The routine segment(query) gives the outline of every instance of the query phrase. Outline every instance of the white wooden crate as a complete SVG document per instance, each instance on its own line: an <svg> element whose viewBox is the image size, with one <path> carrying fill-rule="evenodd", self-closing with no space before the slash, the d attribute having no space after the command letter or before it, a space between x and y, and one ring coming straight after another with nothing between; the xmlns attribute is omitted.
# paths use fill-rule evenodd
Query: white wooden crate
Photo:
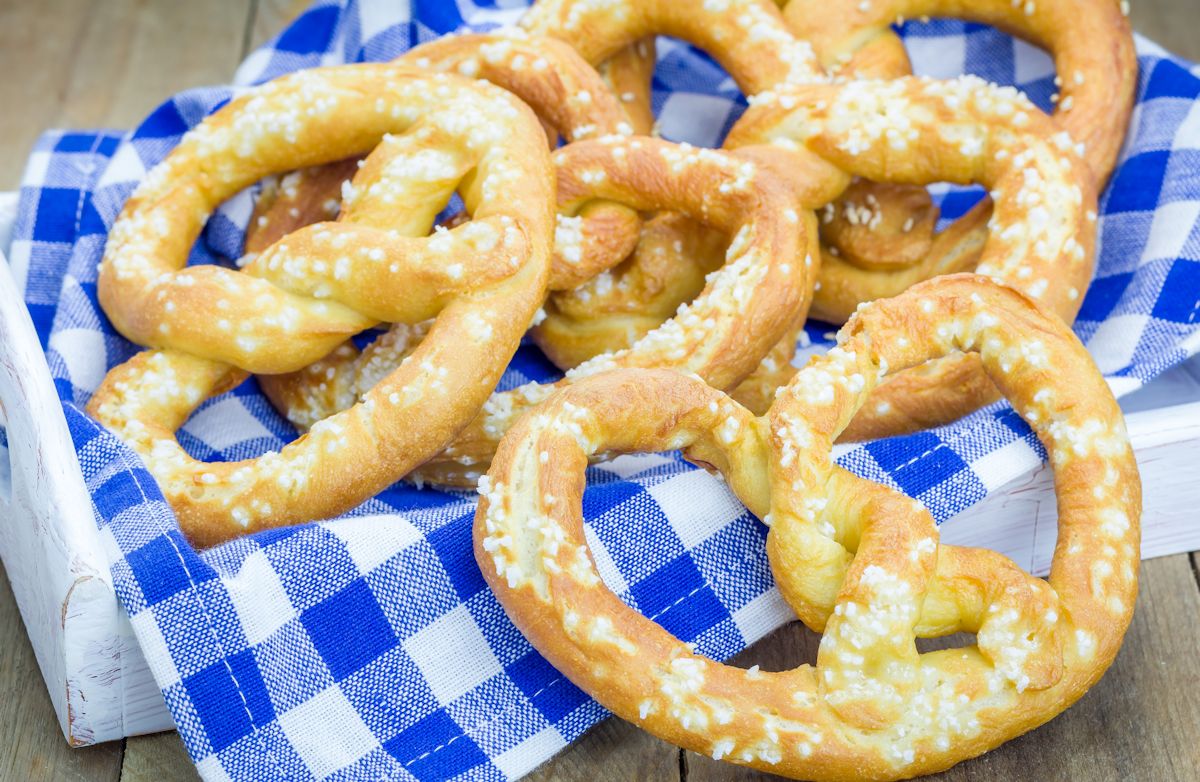
<svg viewBox="0 0 1200 782"><path fill-rule="evenodd" d="M0 553L66 739L78 746L173 728L173 723L137 645L128 620L117 601L90 504L51 377L20 294L3 258L9 243L16 202L15 194L0 194L0 422L7 430L9 452L0 449ZM1145 499L1142 554L1147 558L1200 548L1200 356L1123 400L1128 426L1142 472ZM1043 467L1031 470L942 526L943 540L956 544L985 546L1003 552L1036 574L1046 573L1054 545L1055 505L1050 470Z"/></svg>

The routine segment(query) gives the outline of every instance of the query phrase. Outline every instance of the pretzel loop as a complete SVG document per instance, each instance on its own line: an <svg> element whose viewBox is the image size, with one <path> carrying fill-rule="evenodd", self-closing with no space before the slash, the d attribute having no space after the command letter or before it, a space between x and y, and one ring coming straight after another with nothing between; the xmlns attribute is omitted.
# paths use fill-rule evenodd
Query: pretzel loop
<svg viewBox="0 0 1200 782"><path fill-rule="evenodd" d="M539 116L553 145L559 136L568 141L632 133L621 105L592 68L568 45L555 39L529 34L517 27L494 33L450 36L423 43L400 56L395 63L483 79L514 93ZM622 260L636 245L641 220L634 211L612 202L592 201L562 215L552 262L550 287L555 290L573 288ZM311 223L335 217L341 208L343 183L356 173L355 160L346 160L293 172L260 195L246 238L246 253L258 252L285 235ZM425 204L442 204L438 198L425 203L414 197L414 215L397 218L401 223L427 227L414 234L399 225L405 235L421 235L428 226Z"/></svg>
<svg viewBox="0 0 1200 782"><path fill-rule="evenodd" d="M598 356L568 372L565 383L617 367L669 367L694 374L720 389L735 385L753 370L770 347L804 320L811 289L815 228L813 216L793 209L797 193L779 173L751 158L645 138L623 139L613 137L599 142L580 142L565 147L556 154L562 198L604 198L641 210L670 210L704 222L734 237L722 266L710 274L700 295L671 318L624 350ZM474 481L489 462L502 435L523 411L545 398L552 388L532 384L493 396L476 419L447 450L422 466L416 475L431 482L460 484Z"/></svg>
<svg viewBox="0 0 1200 782"><path fill-rule="evenodd" d="M514 622L552 664L617 714L674 743L742 764L802 779L899 779L943 769L1046 721L1076 700L1110 665L1131 616L1137 580L1140 483L1116 402L1081 344L1061 322L1022 295L979 276L957 275L921 284L898 297L864 306L842 331L840 347L815 360L792 380L768 415L759 419L716 390L672 372L623 370L586 379L555 394L510 430L480 486L482 497L475 521L476 556L487 580ZM705 658L617 599L603 584L588 551L581 512L584 468L591 454L683 448L687 458L723 472L732 491L769 524L768 551L780 589L805 622L824 632L816 665L772 673L728 667ZM1048 583L1032 578L998 553L940 545L931 517L918 502L832 466L828 447L883 375L956 351L973 351L1047 447L1054 466L1059 508L1059 539ZM914 639L958 631L978 632L978 646L917 654Z"/></svg>
<svg viewBox="0 0 1200 782"><path fill-rule="evenodd" d="M110 372L88 409L142 454L192 539L203 545L261 527L322 518L347 509L389 485L443 444L476 412L499 377L545 292L552 227L552 169L535 117L524 106L497 88L394 65L355 65L299 72L250 91L199 124L137 190L113 228L98 280L101 303L121 333L153 348ZM331 417L279 452L240 462L199 463L184 452L172 434L201 401L239 382L246 372L293 371L331 351L350 334L384 320L417 322L436 316L426 340L349 409ZM192 244L212 207L266 174L372 150L346 191L347 206L339 222L317 224L276 242L246 264L243 274L215 266L183 267ZM405 237L401 231L422 236L456 188L475 221L427 238Z"/></svg>
<svg viewBox="0 0 1200 782"><path fill-rule="evenodd" d="M898 78L912 72L904 46L890 25L905 18L952 17L996 27L1020 37L1052 53L1057 71L1054 119L1086 148L1088 161L1101 184L1109 178L1122 145L1136 89L1136 55L1128 19L1113 0L1040 0L1018 3L1005 0L875 0L871 2L812 0L790 0L782 11L792 31L811 43L822 66L835 74L858 78Z"/></svg>
<svg viewBox="0 0 1200 782"><path fill-rule="evenodd" d="M652 49L643 53L639 37L660 34L676 36L711 53L748 97L780 85L828 81L809 42L792 34L778 8L766 0L728 0L709 4L621 0L598 5L580 0L538 0L521 20L524 27L570 42L591 64L617 63L626 83L640 77L642 84L637 88L627 87L618 92L639 133L651 132L644 118L650 117L649 84L654 65ZM885 219L866 230L841 213L821 231L823 240L849 261L871 268L908 266L928 253L937 216L923 188L878 188L872 183L863 183L858 187Z"/></svg>

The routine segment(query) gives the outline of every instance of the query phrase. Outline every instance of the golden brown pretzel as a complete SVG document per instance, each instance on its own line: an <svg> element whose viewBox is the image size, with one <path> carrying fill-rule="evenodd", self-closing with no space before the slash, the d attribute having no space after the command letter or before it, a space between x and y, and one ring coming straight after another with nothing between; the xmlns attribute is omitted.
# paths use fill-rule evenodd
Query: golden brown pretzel
<svg viewBox="0 0 1200 782"><path fill-rule="evenodd" d="M754 370L771 346L803 321L811 292L816 231L814 215L793 208L799 196L769 159L672 144L656 139L611 137L597 141L576 142L556 152L560 206L597 198L622 203L638 210L675 210L735 235L723 266L711 273L701 294L670 319L623 351L601 355L571 371L559 385L615 367L668 367L695 374L718 388L733 387ZM488 465L501 436L521 413L551 393L554 387L533 383L492 396L481 412L450 446L413 473L414 479L454 485L472 485ZM308 418L328 416L346 397L319 396L302 400ZM393 362L403 355L403 347L388 346ZM305 418L293 410L289 416L303 425Z"/></svg>
<svg viewBox="0 0 1200 782"><path fill-rule="evenodd" d="M1057 93L1054 119L1085 147L1087 160L1101 185L1108 179L1122 145L1134 101L1137 76L1136 56L1130 24L1115 0L1038 0L1015 3L1010 0L872 0L866 4L853 0L789 0L783 12L792 30L812 45L823 67L836 74L864 78L895 78L912 72L903 44L890 25L899 19L924 16L957 18L993 26L1049 51L1055 60Z"/></svg>
<svg viewBox="0 0 1200 782"><path fill-rule="evenodd" d="M653 71L653 51L632 42L655 33L678 36L710 52L726 69L743 92L749 96L781 84L829 80L813 56L810 45L790 32L776 5L768 0L723 0L719 2L681 3L670 0L612 0L598 5L587 0L538 0L520 21L524 27L567 41L594 65L615 57L628 83L639 77L644 82L640 88L624 87L623 104L633 117L650 117L649 81ZM867 182L863 186L889 218L865 231L848 220L839 212L831 224L822 228L822 237L848 260L872 268L905 266L928 254L936 219L928 194L920 187L896 194L894 188L877 189ZM702 230L693 223L677 228L680 234ZM639 132L646 132L643 119L632 123ZM920 212L907 208L914 202L926 205Z"/></svg>
<svg viewBox="0 0 1200 782"><path fill-rule="evenodd" d="M746 94L755 94L781 83L803 83L826 80L816 61L811 46L788 32L778 8L766 0L723 0L719 2L683 3L665 1L609 0L600 4L583 0L537 0L520 20L521 26L533 32L563 40L575 48L587 62L598 65L647 36L671 35L691 42L711 53ZM637 53L643 61L654 53L649 50Z"/></svg>
<svg viewBox="0 0 1200 782"><path fill-rule="evenodd" d="M942 770L1039 725L1069 706L1100 678L1116 654L1132 614L1137 589L1140 483L1119 408L1088 354L1066 326L1024 296L982 278L963 275L924 282L896 298L867 305L841 331L841 347L814 361L791 382L767 417L757 419L726 396L695 380L667 371L617 370L560 390L510 430L479 490L482 497L475 519L476 557L487 581L518 628L558 671L618 715L675 744L731 762L807 780L893 780ZM723 474L738 497L770 526L767 545L782 592L808 625L823 634L816 664L778 672L733 668L708 659L620 601L602 582L584 536L581 504L587 460L595 453L675 450ZM1028 576L1007 558L989 551L940 545L934 521L919 502L833 466L829 446L889 367L903 368L960 350L973 350L1043 441L1054 464L1059 510L1058 543L1048 583ZM913 640L961 631L977 632L977 646L920 654Z"/></svg>
<svg viewBox="0 0 1200 782"><path fill-rule="evenodd" d="M1003 205L982 234L975 230L982 213L971 213L938 236L948 249L939 256L947 266L918 266L892 276L899 291L929 276L972 266L1027 292L1070 321L1093 271L1095 190L1087 166L1079 160L1070 138L1012 88L999 88L969 76L945 82L909 77L893 81L788 87L760 97L731 131L728 146L768 145L786 160L778 166L796 176L798 191L808 193L801 205L809 209L831 201L849 184L851 174L878 181L892 180L907 184L941 181L978 182L992 189ZM971 358L961 358L893 377L847 431L847 437L870 438L946 423L995 398L996 391ZM571 360L627 339L626 333L644 325L615 317L599 322L562 309L559 296L539 330L557 329L570 334L574 341L557 340L575 351L555 358ZM857 306L857 292L869 285L873 273L825 254L815 300L824 294ZM736 393L738 398L760 412L791 373L786 341L771 359L776 371L765 371ZM656 311L669 311L676 293L693 284L698 264L682 267L664 259L654 288L628 286L631 291L649 290ZM642 273L637 263L613 270L614 280ZM668 229L660 243L673 239Z"/></svg>
<svg viewBox="0 0 1200 782"><path fill-rule="evenodd" d="M368 499L440 448L479 411L544 297L553 229L553 170L537 118L504 90L458 77L394 65L370 64L300 71L249 91L199 124L137 188L110 233L99 275L99 300L119 332L150 348L109 373L87 409L143 456L190 538L201 546L267 526L328 517ZM328 418L282 451L239 462L203 463L188 457L173 434L202 400L239 382L246 372L292 372L325 355L350 335L381 322L418 323L435 317L427 339L351 408ZM375 147L347 189L341 220L311 226L278 241L238 271L210 265L184 268L189 250L213 207L267 174L360 154ZM474 220L425 239L433 219L457 188Z"/></svg>
<svg viewBox="0 0 1200 782"><path fill-rule="evenodd" d="M874 0L868 3L846 0L831 3L820 0L791 0L783 10L791 29L813 45L823 66L837 75L872 78L896 78L912 72L902 41L891 29L891 23L904 17L947 16L992 25L1049 50L1055 59L1059 91L1054 119L1084 148L1082 156L1091 167L1098 185L1103 185L1111 173L1124 138L1134 100L1137 75L1136 56L1129 24L1113 0L1040 0L1020 4L1005 0ZM914 280L971 267L982 244L991 206L986 199L959 220L952 232L936 236L931 250L922 263L875 271L858 260L853 266L836 259L826 267L821 290L814 298L813 315L834 322L843 322L859 301L894 295ZM888 202L889 209L872 211L894 220L925 220L929 214L925 203L908 212L895 200ZM862 197L833 206L845 214L848 203L862 205ZM834 221L828 228L846 227L847 221Z"/></svg>
<svg viewBox="0 0 1200 782"><path fill-rule="evenodd" d="M1013 89L996 87L971 76L947 81L910 77L886 82L851 82L839 87L808 86L761 97L730 132L730 146L771 144L784 150L799 146L840 168L876 180L891 178L905 183L976 182L987 187L996 203L988 222L985 245L973 264L974 270L1024 292L1069 323L1073 321L1094 268L1096 193L1093 178L1070 136ZM997 393L974 358L961 355L893 376L876 394L843 435L848 438L871 439L947 423L997 398ZM850 279L867 272L847 266L840 270ZM973 231L974 217L954 230ZM838 259L824 258L823 263L833 265Z"/></svg>
<svg viewBox="0 0 1200 782"><path fill-rule="evenodd" d="M671 318L624 350L597 356L571 370L559 385L617 367L665 367L695 375L717 388L733 388L752 372L775 343L805 320L815 273L816 229L814 216L792 206L802 195L768 158L694 148L647 138L613 138L601 143L581 142L559 151L559 185L564 187L564 168L575 168L579 180L591 186L586 197L610 199L638 209L677 212L734 236L721 267L710 273L700 294ZM493 396L481 413L446 450L431 459L415 473L416 477L438 483L470 485L490 462L500 438L522 412L545 397L554 387L532 384Z"/></svg>

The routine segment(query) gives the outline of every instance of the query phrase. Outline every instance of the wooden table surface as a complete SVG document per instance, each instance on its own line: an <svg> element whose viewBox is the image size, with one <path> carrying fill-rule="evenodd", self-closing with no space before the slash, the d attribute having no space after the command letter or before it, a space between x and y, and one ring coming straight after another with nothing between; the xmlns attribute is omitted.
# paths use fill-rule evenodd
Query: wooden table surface
<svg viewBox="0 0 1200 782"><path fill-rule="evenodd" d="M51 127L130 127L168 95L190 86L226 82L245 53L275 32L297 9L292 0L227 0L205 3L139 0L0 0L0 185L0 191L16 188L26 155L39 131ZM1104 679L1074 707L1044 727L935 778L939 780L1200 780L1200 555L1192 553L1145 562L1136 614L1120 655ZM150 782L197 779L176 734L166 733L71 751L63 741L5 576L0 579L0 780L66 780ZM745 780L767 777L674 748L619 720L611 718L528 778L534 780L650 779ZM1172 50L1200 61L1199 0L1133 0L1134 28ZM796 623L780 630L745 653L738 661L782 668L815 661L817 636Z"/></svg>

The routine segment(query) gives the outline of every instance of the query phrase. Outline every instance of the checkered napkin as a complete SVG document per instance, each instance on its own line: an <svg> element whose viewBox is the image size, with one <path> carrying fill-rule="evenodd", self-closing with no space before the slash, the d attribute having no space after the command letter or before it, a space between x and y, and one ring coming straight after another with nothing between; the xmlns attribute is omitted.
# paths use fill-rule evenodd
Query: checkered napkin
<svg viewBox="0 0 1200 782"><path fill-rule="evenodd" d="M230 98L231 87L186 91L163 104L133 132L52 132L41 138L26 171L11 258L57 384L111 561L117 591L191 756L206 780L517 778L607 716L604 710L547 664L510 624L481 578L471 551L472 495L398 484L338 520L257 534L201 553L189 547L154 482L137 457L80 412L106 371L137 350L114 332L96 302L96 269L108 230L136 182L179 141L180 135ZM1141 40L1139 100L1122 163L1101 203L1099 272L1085 299L1076 328L1119 394L1128 392L1200 348L1200 102L1200 71ZM716 659L726 659L790 618L770 579L764 548L765 530L720 483L671 454L623 457L591 469L583 503L589 541L604 581L628 604ZM1038 462L1043 452L1030 431L1006 405L997 405L947 428L845 450L843 465L918 497L943 521ZM465 26L482 30L516 18L513 0L488 5L417 0L404 3L317 4L241 66L235 83L254 84L298 68L349 61L390 59L416 43ZM966 71L1021 88L1045 108L1055 87L1049 58L988 28L954 23L908 24L903 30L918 71L944 77ZM715 146L744 105L731 82L708 58L681 44L665 41L655 85L655 104L665 136ZM251 381L204 404L178 434L185 448L201 460L242 459L279 447L295 435ZM225 263L237 256L252 200L244 194L215 214L191 261ZM537 350L525 345L513 361L501 387L556 377ZM946 216L959 215L980 196L977 190L944 189L939 193ZM831 328L816 324L804 349L819 350Z"/></svg>

